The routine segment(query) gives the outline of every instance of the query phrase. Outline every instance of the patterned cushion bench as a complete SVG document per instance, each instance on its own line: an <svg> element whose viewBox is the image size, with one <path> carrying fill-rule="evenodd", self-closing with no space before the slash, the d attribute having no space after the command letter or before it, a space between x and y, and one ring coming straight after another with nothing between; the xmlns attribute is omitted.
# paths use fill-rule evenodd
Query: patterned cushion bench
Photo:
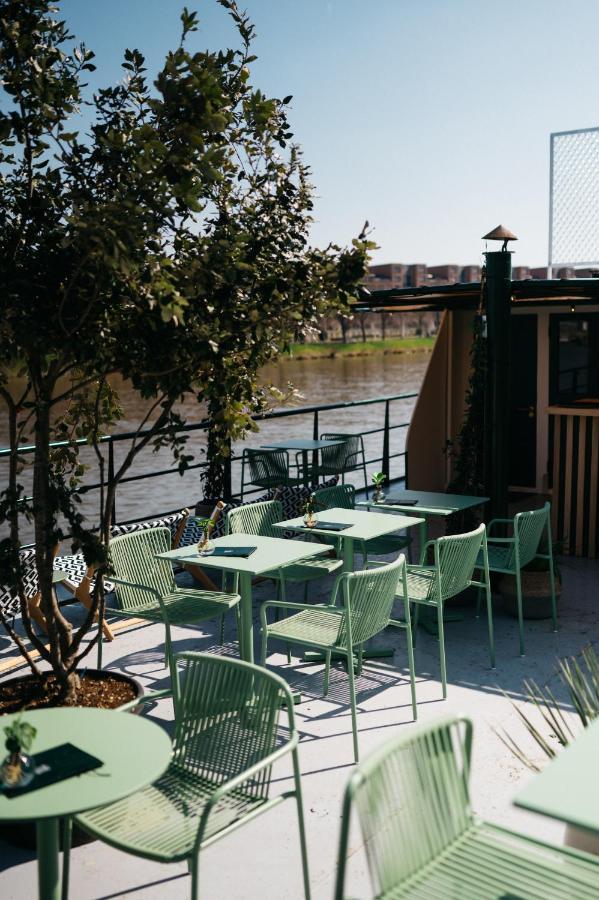
<svg viewBox="0 0 599 900"><path fill-rule="evenodd" d="M54 561L54 569L66 573L67 579L60 583L87 608L91 606L94 583L94 569L85 562L83 553L57 556ZM46 623L39 606L39 587L37 571L35 563L35 548L20 550L20 559L25 590L30 615L45 632ZM173 536L173 546L177 546L190 512L186 509L165 517L123 525L116 525L111 528L112 536L155 527L166 526L170 528ZM17 594L6 586L0 586L0 609L7 618L13 618L20 613L20 602ZM103 633L108 640L113 640L114 636L108 624L103 622ZM111 592L115 586L106 578L104 584L106 592Z"/></svg>

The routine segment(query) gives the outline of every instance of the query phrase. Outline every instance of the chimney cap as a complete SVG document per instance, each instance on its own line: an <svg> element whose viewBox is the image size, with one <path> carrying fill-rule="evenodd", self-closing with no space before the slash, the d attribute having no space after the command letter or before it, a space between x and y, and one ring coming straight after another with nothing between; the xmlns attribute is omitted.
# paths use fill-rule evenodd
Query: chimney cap
<svg viewBox="0 0 599 900"><path fill-rule="evenodd" d="M517 236L506 227L500 224L494 229L485 235L484 235L482 239L491 240L504 240L502 241L518 240Z"/></svg>

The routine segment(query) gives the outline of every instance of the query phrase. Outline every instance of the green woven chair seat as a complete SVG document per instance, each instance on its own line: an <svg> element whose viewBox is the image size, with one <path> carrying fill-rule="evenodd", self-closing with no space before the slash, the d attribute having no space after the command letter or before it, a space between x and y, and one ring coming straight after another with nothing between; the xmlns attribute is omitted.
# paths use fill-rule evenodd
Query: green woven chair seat
<svg viewBox="0 0 599 900"><path fill-rule="evenodd" d="M173 763L165 774L152 785L127 798L77 817L78 823L98 838L114 846L157 861L172 862L188 858L192 852L197 835L199 820L208 800L218 786L214 781L194 775ZM238 791L223 799L210 814L203 840L208 840L265 802L267 797L255 798Z"/></svg>
<svg viewBox="0 0 599 900"><path fill-rule="evenodd" d="M461 836L436 859L405 884L379 895L380 900L398 900L403 897L412 900L446 900L452 898L463 900L565 900L590 900L599 897L599 864L575 855L568 855L557 848L539 844L520 835L512 834L490 824L483 823L474 826Z"/></svg>
<svg viewBox="0 0 599 900"><path fill-rule="evenodd" d="M197 621L219 616L231 609L239 602L240 598L238 594L220 592L204 591L196 589L181 589L161 597L170 624L187 624ZM110 609L111 613L128 617L136 617L156 622L163 621L162 611L156 600L151 603L132 609Z"/></svg>
<svg viewBox="0 0 599 900"><path fill-rule="evenodd" d="M309 558L305 560L300 560L296 563L286 566L282 569L269 571L263 576L277 580L282 578L289 581L309 581L314 579L323 577L336 571L342 566L342 561L330 558L320 559Z"/></svg>
<svg viewBox="0 0 599 900"><path fill-rule="evenodd" d="M333 614L330 608L325 609L315 606L310 609L305 610L268 626L268 636L300 643L311 643L320 646L336 646L341 626L342 618Z"/></svg>
<svg viewBox="0 0 599 900"><path fill-rule="evenodd" d="M435 606L439 605L436 598L436 573L434 567L429 568L425 567L409 566L407 573L408 596L411 602L428 603Z"/></svg>
<svg viewBox="0 0 599 900"><path fill-rule="evenodd" d="M505 547L494 547L490 539L488 545L488 551L489 569L498 569L509 568L509 557L513 551ZM477 560L476 567L482 568L484 563L481 552Z"/></svg>

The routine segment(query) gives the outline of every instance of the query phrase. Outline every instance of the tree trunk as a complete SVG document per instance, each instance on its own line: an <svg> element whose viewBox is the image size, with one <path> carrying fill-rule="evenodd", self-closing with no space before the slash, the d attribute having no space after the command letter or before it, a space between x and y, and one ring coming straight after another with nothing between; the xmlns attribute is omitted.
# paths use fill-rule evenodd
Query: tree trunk
<svg viewBox="0 0 599 900"><path fill-rule="evenodd" d="M68 672L69 654L72 635L72 627L60 612L55 596L52 582L53 564L57 539L57 530L53 512L54 502L52 494L58 487L51 483L50 440L50 399L53 391L42 381L36 393L37 414L36 419L33 487L34 521L36 560L41 598L40 607L46 621L52 670L60 686L59 700L68 704L74 702L79 684L78 675Z"/></svg>
<svg viewBox="0 0 599 900"><path fill-rule="evenodd" d="M362 340L365 344L366 340L365 315L364 312L363 314L362 312L359 316L359 321L361 332L362 338Z"/></svg>

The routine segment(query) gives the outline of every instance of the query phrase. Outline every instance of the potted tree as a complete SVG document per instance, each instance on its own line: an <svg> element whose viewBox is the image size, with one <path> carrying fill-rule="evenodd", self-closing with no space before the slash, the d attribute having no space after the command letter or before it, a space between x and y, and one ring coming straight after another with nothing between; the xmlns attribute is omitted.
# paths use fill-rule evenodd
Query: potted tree
<svg viewBox="0 0 599 900"><path fill-rule="evenodd" d="M28 663L42 703L81 703L83 687L78 670L98 636L88 640L94 616L104 617L103 578L116 488L141 449L170 446L182 473L190 463L175 405L188 392L207 402L211 421L207 493L219 498L223 492L222 471L233 440L255 427L252 417L265 400L257 385L258 368L275 354L299 321L311 321L330 300L342 305L363 273L368 243L361 237L350 250L311 250L306 244L311 194L297 149L282 154L290 136L283 101L267 98L248 83L253 29L231 0L220 0L235 22L242 42L239 50L193 53L186 46L197 25L196 14L183 10L181 43L168 57L153 86L148 83L143 55L135 49L124 52L125 80L88 98L83 81L95 57L83 44L73 49L66 23L55 20L51 0L0 0L0 74L4 95L0 120L0 217L0 317L3 351L0 393L7 414L11 451L8 485L0 497L0 514L8 523L9 536L0 542L0 577L18 593L25 634L47 668L41 669L8 618L0 613L0 621ZM92 602L82 626L74 630L55 601L52 586L54 547L69 534L97 573ZM112 469L105 457L102 439L123 413L110 379L115 373L128 380L149 406L125 454ZM47 638L38 637L28 612L19 555L23 531L32 526L42 609L48 628ZM102 480L98 529L81 514L78 492L84 472L80 444L92 446ZM84 101L96 116L85 135L78 130L77 110ZM257 159L245 182L240 177L240 158ZM32 466L18 449L27 440L36 444ZM270 317L260 316L265 303Z"/></svg>

